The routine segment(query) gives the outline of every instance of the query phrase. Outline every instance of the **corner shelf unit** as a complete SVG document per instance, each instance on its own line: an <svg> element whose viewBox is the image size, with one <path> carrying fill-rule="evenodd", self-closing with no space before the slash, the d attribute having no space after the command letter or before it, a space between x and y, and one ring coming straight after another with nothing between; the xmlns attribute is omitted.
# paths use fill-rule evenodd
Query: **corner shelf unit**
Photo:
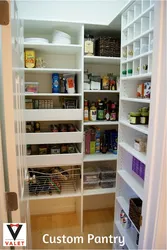
<svg viewBox="0 0 167 250"><path fill-rule="evenodd" d="M144 202L144 180L132 170L132 161L133 157L137 158L141 163L145 164L145 170L148 174L147 163L147 153L138 152L134 147L134 140L139 137L149 136L149 125L132 125L128 118L129 112L136 112L141 106L148 107L151 103L151 99L142 99L136 97L137 88L137 84L144 82L151 81L152 71L152 61L154 28L154 4L152 0L141 0L139 1L135 0L124 12L122 15L121 47L121 66L120 73L121 77L120 84L120 98L119 121L119 135L118 142L119 148L118 152L117 169L116 194L115 213L115 234L116 236L118 231L120 235L125 237L125 243L128 249L138 249L138 245L136 244L137 236L140 232L135 226L129 217L129 202L130 198L138 197ZM132 225L129 229L124 229L120 220L120 214L121 210L124 210ZM141 240L139 235L139 246ZM113 249L117 249L116 244Z"/></svg>

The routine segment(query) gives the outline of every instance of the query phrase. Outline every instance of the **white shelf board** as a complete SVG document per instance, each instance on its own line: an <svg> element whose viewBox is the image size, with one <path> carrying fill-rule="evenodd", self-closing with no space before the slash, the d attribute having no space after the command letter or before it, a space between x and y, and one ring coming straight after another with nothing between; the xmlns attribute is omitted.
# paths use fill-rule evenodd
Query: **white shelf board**
<svg viewBox="0 0 167 250"><path fill-rule="evenodd" d="M107 64L120 65L120 57L111 57L95 56L84 56L84 62L88 64Z"/></svg>
<svg viewBox="0 0 167 250"><path fill-rule="evenodd" d="M82 120L83 118L83 116L82 109L27 109L25 110L24 111L24 120L27 121L67 121Z"/></svg>
<svg viewBox="0 0 167 250"><path fill-rule="evenodd" d="M139 80L150 79L152 75L152 73L144 73L146 74L134 75L125 77L121 77L121 80Z"/></svg>
<svg viewBox="0 0 167 250"><path fill-rule="evenodd" d="M147 56L153 53L153 51L149 51L149 52L144 53L134 57L130 58L126 60L125 59L121 60L122 65L123 64L127 64L126 63L134 61L134 60L142 58Z"/></svg>
<svg viewBox="0 0 167 250"><path fill-rule="evenodd" d="M50 143L51 144L58 143L82 143L83 139L83 137L82 132L78 131L74 132L49 132L31 133L26 133L26 144L45 144Z"/></svg>
<svg viewBox="0 0 167 250"><path fill-rule="evenodd" d="M104 161L108 161L117 160L117 155L110 153L103 154L101 153L98 153L94 154L85 154L84 157L84 162L89 162Z"/></svg>
<svg viewBox="0 0 167 250"><path fill-rule="evenodd" d="M92 122L94 121L87 121L89 122L84 122L85 127L86 126L90 126L97 125L97 126L102 125L111 125L109 126L113 125L117 125L120 123L117 121L98 121Z"/></svg>
<svg viewBox="0 0 167 250"><path fill-rule="evenodd" d="M148 30L136 37L130 41L129 40L126 44L122 44L122 48L123 48L133 43L137 40L138 40L143 37L147 36L149 33L153 32L154 28L152 28Z"/></svg>
<svg viewBox="0 0 167 250"><path fill-rule="evenodd" d="M41 51L43 52L50 53L54 54L54 53L62 55L62 54L64 55L71 54L75 54L81 51L82 46L81 45L71 44L65 45L67 44L54 44L50 43L46 44L28 43L24 43L24 48L29 49L33 49L37 51Z"/></svg>
<svg viewBox="0 0 167 250"><path fill-rule="evenodd" d="M129 153L133 156L139 160L143 163L146 164L146 154L147 153L139 152L133 148L133 147L126 143L124 142L122 142L118 144L120 145L120 146Z"/></svg>
<svg viewBox="0 0 167 250"><path fill-rule="evenodd" d="M83 156L82 153L73 153L69 154L57 154L39 155L32 155L26 156L27 163L27 167L32 167L36 168L45 167L57 166L70 165L81 165L83 160Z"/></svg>
<svg viewBox="0 0 167 250"><path fill-rule="evenodd" d="M78 197L82 196L81 195L81 194L80 190L78 190L74 192L69 192L66 190L67 191L63 191L59 194L50 194L52 195L46 194L30 195L25 197L26 200L43 200L48 199L63 198Z"/></svg>
<svg viewBox="0 0 167 250"><path fill-rule="evenodd" d="M120 93L120 91L118 90L113 91L115 90L84 90L84 93L101 93L99 94L103 93L107 94L105 93L110 94Z"/></svg>
<svg viewBox="0 0 167 250"><path fill-rule="evenodd" d="M84 191L83 195L86 196L100 195L104 194L108 194L115 193L116 192L116 188L98 188L96 189L84 190Z"/></svg>
<svg viewBox="0 0 167 250"><path fill-rule="evenodd" d="M140 234L140 231L138 230L133 222L129 216L129 205L127 201L121 196L118 196L116 199L119 204L126 214L133 225L138 233Z"/></svg>
<svg viewBox="0 0 167 250"><path fill-rule="evenodd" d="M141 200L143 200L144 194L144 189L142 185L129 173L125 170L118 170L118 173L121 177L127 184L136 194Z"/></svg>
<svg viewBox="0 0 167 250"><path fill-rule="evenodd" d="M76 73L81 72L81 69L71 69L55 68L24 68L24 72L27 73L36 73L34 74L38 73L42 73L40 74L45 73Z"/></svg>
<svg viewBox="0 0 167 250"><path fill-rule="evenodd" d="M135 98L125 97L121 97L120 100L123 101L135 102L142 103L148 103L149 104L150 103L150 99L144 98Z"/></svg>
<svg viewBox="0 0 167 250"><path fill-rule="evenodd" d="M68 97L69 96L81 96L81 93L76 93L72 94L66 93L26 93L23 95L28 96L32 96L30 97L35 96L35 97L46 96L51 97L64 96Z"/></svg>
<svg viewBox="0 0 167 250"><path fill-rule="evenodd" d="M120 120L120 122L119 123L135 130L145 134L147 135L148 133L148 126L146 125L133 125L129 123L131 122L124 120Z"/></svg>
<svg viewBox="0 0 167 250"><path fill-rule="evenodd" d="M152 10L153 10L154 6L153 4L152 6L151 6L143 12L132 21L125 26L122 30L122 33L124 31L134 23L138 22L140 18L144 16Z"/></svg>
<svg viewBox="0 0 167 250"><path fill-rule="evenodd" d="M128 230L131 230L129 229L124 229L119 221L116 221L115 224L120 234L125 237L125 242L129 250L135 250L135 249L137 250L138 248L138 246L133 242L137 239L133 239L132 241L130 234L129 235Z"/></svg>

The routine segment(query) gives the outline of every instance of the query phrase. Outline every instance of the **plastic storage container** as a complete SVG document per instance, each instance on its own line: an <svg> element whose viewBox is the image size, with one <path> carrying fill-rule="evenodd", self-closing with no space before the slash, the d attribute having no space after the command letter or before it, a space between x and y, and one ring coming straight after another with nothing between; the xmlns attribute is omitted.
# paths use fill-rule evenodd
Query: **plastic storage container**
<svg viewBox="0 0 167 250"><path fill-rule="evenodd" d="M99 187L99 180L94 180L96 181L90 181L84 182L84 189L94 189Z"/></svg>
<svg viewBox="0 0 167 250"><path fill-rule="evenodd" d="M102 180L106 180L116 178L116 171L111 169L111 167L101 167L100 170L100 179Z"/></svg>
<svg viewBox="0 0 167 250"><path fill-rule="evenodd" d="M100 173L99 168L93 167L85 167L84 170L84 182L99 181L99 175Z"/></svg>
<svg viewBox="0 0 167 250"><path fill-rule="evenodd" d="M38 91L39 83L37 82L25 82L25 93L38 93Z"/></svg>
<svg viewBox="0 0 167 250"><path fill-rule="evenodd" d="M111 188L115 187L115 183L116 181L114 177L113 179L105 180L101 180L100 182L100 186L103 188Z"/></svg>

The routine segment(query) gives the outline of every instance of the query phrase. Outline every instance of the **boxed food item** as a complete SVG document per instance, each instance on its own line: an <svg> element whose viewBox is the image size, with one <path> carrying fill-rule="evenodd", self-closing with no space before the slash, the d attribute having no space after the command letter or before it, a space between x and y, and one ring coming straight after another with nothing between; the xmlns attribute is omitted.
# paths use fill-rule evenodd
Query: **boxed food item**
<svg viewBox="0 0 167 250"><path fill-rule="evenodd" d="M142 98L144 97L144 83L141 83L137 85L137 97Z"/></svg>
<svg viewBox="0 0 167 250"><path fill-rule="evenodd" d="M101 180L112 179L116 178L116 171L111 169L111 167L107 166L102 166L104 167L100 167L100 178Z"/></svg>
<svg viewBox="0 0 167 250"><path fill-rule="evenodd" d="M111 188L115 187L115 186L116 181L114 177L113 179L101 180L100 182L100 186L103 188Z"/></svg>
<svg viewBox="0 0 167 250"><path fill-rule="evenodd" d="M144 98L150 98L151 94L151 82L145 82L144 85Z"/></svg>
<svg viewBox="0 0 167 250"><path fill-rule="evenodd" d="M99 187L99 180L96 180L92 181L87 181L85 182L84 180L84 189L94 189Z"/></svg>
<svg viewBox="0 0 167 250"><path fill-rule="evenodd" d="M99 175L100 173L99 168L95 167L85 167L84 170L84 182L93 181L99 181Z"/></svg>
<svg viewBox="0 0 167 250"><path fill-rule="evenodd" d="M28 109L33 109L33 100L31 99L25 99L25 108Z"/></svg>
<svg viewBox="0 0 167 250"><path fill-rule="evenodd" d="M147 138L143 137L144 138L136 138L134 142L134 146L135 150L139 151L140 152L146 152L147 142Z"/></svg>
<svg viewBox="0 0 167 250"><path fill-rule="evenodd" d="M47 145L40 145L39 148L39 155L42 155L47 154Z"/></svg>
<svg viewBox="0 0 167 250"><path fill-rule="evenodd" d="M38 93L39 89L39 83L37 82L25 82L25 93Z"/></svg>

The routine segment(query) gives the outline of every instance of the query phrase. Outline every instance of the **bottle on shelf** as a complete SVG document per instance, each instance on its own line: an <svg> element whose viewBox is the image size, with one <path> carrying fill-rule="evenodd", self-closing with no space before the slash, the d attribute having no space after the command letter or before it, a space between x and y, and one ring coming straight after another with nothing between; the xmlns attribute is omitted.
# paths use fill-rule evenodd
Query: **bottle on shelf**
<svg viewBox="0 0 167 250"><path fill-rule="evenodd" d="M96 121L97 119L97 109L94 102L92 102L90 109L90 121Z"/></svg>
<svg viewBox="0 0 167 250"><path fill-rule="evenodd" d="M116 103L111 103L110 116L110 120L112 121L116 121L117 120L117 116Z"/></svg>
<svg viewBox="0 0 167 250"><path fill-rule="evenodd" d="M105 116L105 120L108 121L110 120L110 102L107 102L107 106L106 104L107 107Z"/></svg>
<svg viewBox="0 0 167 250"><path fill-rule="evenodd" d="M98 102L97 116L97 120L104 120L104 105L102 101L100 99Z"/></svg>
<svg viewBox="0 0 167 250"><path fill-rule="evenodd" d="M84 100L84 121L89 121L89 112L88 101L86 100Z"/></svg>
<svg viewBox="0 0 167 250"><path fill-rule="evenodd" d="M107 98L104 98L104 120L107 118L105 118L107 111Z"/></svg>

